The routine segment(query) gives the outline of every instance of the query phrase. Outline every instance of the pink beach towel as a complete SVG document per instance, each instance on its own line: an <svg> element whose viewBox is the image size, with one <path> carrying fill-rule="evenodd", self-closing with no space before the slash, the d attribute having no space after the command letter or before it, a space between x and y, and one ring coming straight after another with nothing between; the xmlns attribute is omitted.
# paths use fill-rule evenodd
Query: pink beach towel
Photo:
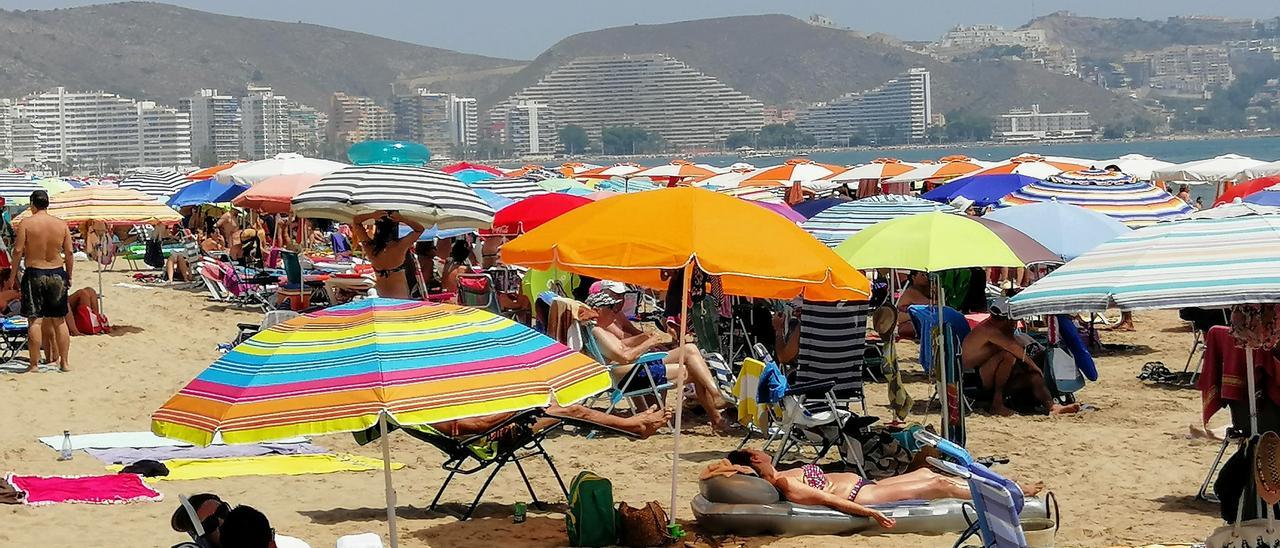
<svg viewBox="0 0 1280 548"><path fill-rule="evenodd" d="M20 476L9 473L5 480L16 488L23 503L34 506L64 503L99 504L121 504L147 501L158 502L164 499L162 494L144 484L139 474L124 474L93 476Z"/></svg>

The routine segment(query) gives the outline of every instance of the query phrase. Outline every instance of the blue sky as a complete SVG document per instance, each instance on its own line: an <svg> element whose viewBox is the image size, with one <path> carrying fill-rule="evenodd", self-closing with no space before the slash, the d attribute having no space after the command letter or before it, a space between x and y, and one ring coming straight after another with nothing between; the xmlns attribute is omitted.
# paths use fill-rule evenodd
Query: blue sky
<svg viewBox="0 0 1280 548"><path fill-rule="evenodd" d="M1215 15L1268 18L1280 15L1280 3L1275 0L1229 0L1221 3L1198 0L792 0L488 0L459 1L427 0L172 0L173 4L231 15L320 24L432 46L495 56L530 59L566 35L613 26L762 13L784 13L804 18L813 13L826 14L845 26L868 32L883 32L910 40L932 39L956 24L995 23L1010 27L1021 25L1033 17L1064 9L1091 16L1161 18L1176 15ZM0 0L0 7L8 9L46 9L100 3L71 0Z"/></svg>

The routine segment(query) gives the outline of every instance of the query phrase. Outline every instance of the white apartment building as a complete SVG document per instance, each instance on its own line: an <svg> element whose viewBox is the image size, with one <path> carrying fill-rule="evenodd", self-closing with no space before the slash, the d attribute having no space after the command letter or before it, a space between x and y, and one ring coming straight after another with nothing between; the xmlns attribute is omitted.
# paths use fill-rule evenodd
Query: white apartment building
<svg viewBox="0 0 1280 548"><path fill-rule="evenodd" d="M510 100L492 108L489 112L490 119L500 128L502 138L512 147L515 154L519 156L552 155L559 151L559 142L558 131L560 127L558 113L546 103L530 100Z"/></svg>
<svg viewBox="0 0 1280 548"><path fill-rule="evenodd" d="M1175 46L1156 51L1128 55L1123 60L1126 70L1136 74L1152 88L1179 95L1201 95L1226 86L1234 80L1235 76L1230 64L1230 49L1226 46Z"/></svg>
<svg viewBox="0 0 1280 548"><path fill-rule="evenodd" d="M475 98L458 96L450 93L433 92L421 87L410 94L397 96L392 100L395 120L395 134L397 138L425 144L435 156L448 156L452 146L467 146L476 144L478 140L478 121L477 102Z"/></svg>
<svg viewBox="0 0 1280 548"><path fill-rule="evenodd" d="M179 110L189 113L191 121L191 144L193 156L196 162L211 165L229 162L241 158L241 145L240 130L241 126L240 101L233 96L221 94L217 89L201 89L190 97L180 99Z"/></svg>
<svg viewBox="0 0 1280 548"><path fill-rule="evenodd" d="M812 136L822 145L845 146L855 137L879 144L886 144L921 141L925 139L932 113L930 72L922 68L913 68L876 88L862 93L851 93L829 102L817 105L797 115L795 123L798 129Z"/></svg>
<svg viewBox="0 0 1280 548"><path fill-rule="evenodd" d="M392 137L394 126L392 113L369 97L351 95L341 92L336 92L331 96L328 139L337 146L344 148L352 144L370 140L386 140Z"/></svg>
<svg viewBox="0 0 1280 548"><path fill-rule="evenodd" d="M0 99L0 158L6 159L12 162L14 157L12 144L13 132L13 101L10 99Z"/></svg>
<svg viewBox="0 0 1280 548"><path fill-rule="evenodd" d="M322 155L323 143L327 140L328 117L325 113L309 106L290 101L288 105L289 111L290 136L292 141L291 150L308 157L318 157Z"/></svg>
<svg viewBox="0 0 1280 548"><path fill-rule="evenodd" d="M1032 105L1030 109L1013 109L997 118L994 130L997 138L1004 141L1030 141L1079 139L1091 137L1094 131L1092 119L1089 112L1079 111L1041 112L1039 105Z"/></svg>
<svg viewBox="0 0 1280 548"><path fill-rule="evenodd" d="M286 96L274 94L272 88L267 86L256 86L251 84L246 87L246 95L240 99L241 123L240 137L241 141L241 152L244 158L252 160L270 158L281 153L294 152L289 115L289 102Z"/></svg>
<svg viewBox="0 0 1280 548"><path fill-rule="evenodd" d="M150 102L140 102L103 92L75 92L60 88L22 98L13 108L15 157L19 157L28 166L58 164L75 169L95 169L102 171L147 166L183 166L191 164L190 121L188 114Z"/></svg>
<svg viewBox="0 0 1280 548"><path fill-rule="evenodd" d="M581 126L592 139L599 139L604 127L636 127L655 132L674 145L684 147L712 145L721 142L730 134L759 129L764 123L762 103L688 66L674 58L659 54L641 54L577 58L547 74L538 83L519 92L511 99L545 104L554 111L559 124Z"/></svg>

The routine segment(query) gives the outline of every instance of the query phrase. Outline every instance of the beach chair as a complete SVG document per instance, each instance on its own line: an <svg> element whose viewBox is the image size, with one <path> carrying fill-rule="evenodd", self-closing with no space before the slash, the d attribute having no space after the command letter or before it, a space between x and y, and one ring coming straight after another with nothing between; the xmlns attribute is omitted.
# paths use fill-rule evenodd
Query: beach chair
<svg viewBox="0 0 1280 548"><path fill-rule="evenodd" d="M272 310L264 313L264 317L260 323L237 323L238 333L231 343L219 344L219 349L225 352L246 341L250 338L262 331L266 330L275 325L296 317L301 313L290 310Z"/></svg>
<svg viewBox="0 0 1280 548"><path fill-rule="evenodd" d="M464 273L459 275L457 284L458 290L458 303L463 306L478 308L500 315L503 311L500 303L493 278L488 273Z"/></svg>
<svg viewBox="0 0 1280 548"><path fill-rule="evenodd" d="M866 345L868 307L866 303L840 302L836 303L809 301L803 302L799 331L799 349L795 379L797 383L833 381L834 385L832 391L836 401L848 408L855 402L861 406L862 414L866 414L866 405L863 386Z"/></svg>
<svg viewBox="0 0 1280 548"><path fill-rule="evenodd" d="M5 317L0 322L0 364L16 359L17 355L27 349L28 339L28 319L17 315Z"/></svg>
<svg viewBox="0 0 1280 548"><path fill-rule="evenodd" d="M639 357L634 364L611 364L603 354L593 331L594 322L578 322L577 325L582 343L580 350L588 356L609 368L614 382L610 390L597 397L607 397L609 402L606 411L611 413L624 400L628 401L634 411L641 411L652 405L665 407L665 393L676 386L670 381L659 383L649 372L649 367L662 365L666 357L666 352L650 352ZM623 369L629 369L622 373L617 372Z"/></svg>
<svg viewBox="0 0 1280 548"><path fill-rule="evenodd" d="M1193 335L1193 339L1182 374L1172 379L1174 383L1189 386L1194 385L1203 365L1203 355L1205 335L1211 327L1222 325L1229 325L1229 311L1225 309L1207 309L1195 307L1179 309L1179 317L1191 327ZM1196 365L1195 371L1191 370L1193 360ZM1199 353L1201 358L1196 359Z"/></svg>
<svg viewBox="0 0 1280 548"><path fill-rule="evenodd" d="M928 462L937 469L966 480L969 484L976 521L963 533L954 546L958 547L974 535L979 535L985 548L1026 548L1028 543L1023 530L1020 515L1025 503L1024 495L1016 483L1003 477L978 462L963 448L922 429L915 432L915 437L921 444L936 447L947 461L929 457Z"/></svg>

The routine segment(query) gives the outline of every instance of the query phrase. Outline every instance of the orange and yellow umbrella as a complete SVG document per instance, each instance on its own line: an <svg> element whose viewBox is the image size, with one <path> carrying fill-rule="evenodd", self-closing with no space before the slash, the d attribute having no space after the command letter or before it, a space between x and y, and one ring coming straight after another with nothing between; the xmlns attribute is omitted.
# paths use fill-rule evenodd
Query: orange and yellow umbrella
<svg viewBox="0 0 1280 548"><path fill-rule="evenodd" d="M175 211L155 198L136 190L102 186L88 186L67 191L51 196L48 213L69 223L77 223L87 221L101 221L109 225L128 225L144 223L171 223L181 221L182 217ZM16 224L29 215L29 211L24 211L13 220Z"/></svg>
<svg viewBox="0 0 1280 548"><path fill-rule="evenodd" d="M501 251L503 262L545 270L556 268L598 278L627 282L654 288L666 288L661 272L694 266L709 274L719 276L726 294L787 299L803 293L809 299L827 301L866 300L870 284L862 274L792 222L755 204L704 189L684 187L624 195L584 205L555 218L506 244ZM662 223L649 224L619 223L618 218L644 218L663 219Z"/></svg>

